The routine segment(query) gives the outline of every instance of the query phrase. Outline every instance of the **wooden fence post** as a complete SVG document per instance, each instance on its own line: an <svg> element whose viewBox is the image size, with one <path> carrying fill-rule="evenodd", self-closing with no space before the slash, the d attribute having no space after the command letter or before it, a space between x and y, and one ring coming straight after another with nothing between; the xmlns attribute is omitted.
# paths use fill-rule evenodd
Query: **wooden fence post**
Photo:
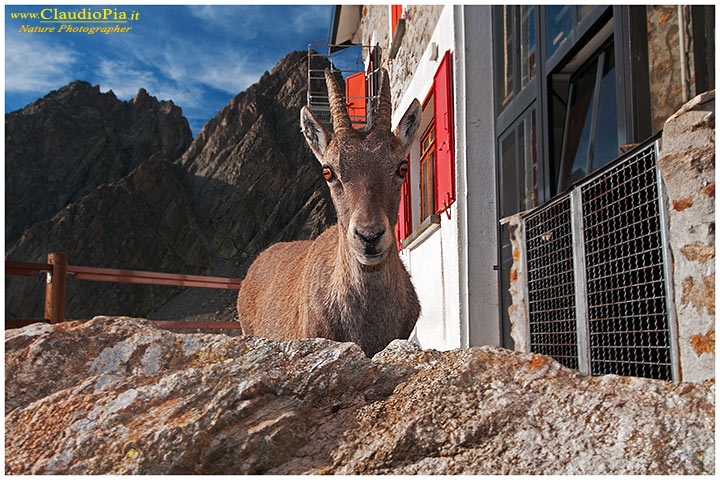
<svg viewBox="0 0 720 480"><path fill-rule="evenodd" d="M63 253L50 253L47 258L47 263L52 265L52 272L47 274L46 292L45 301L45 319L52 323L64 322L66 288L67 260L67 254Z"/></svg>

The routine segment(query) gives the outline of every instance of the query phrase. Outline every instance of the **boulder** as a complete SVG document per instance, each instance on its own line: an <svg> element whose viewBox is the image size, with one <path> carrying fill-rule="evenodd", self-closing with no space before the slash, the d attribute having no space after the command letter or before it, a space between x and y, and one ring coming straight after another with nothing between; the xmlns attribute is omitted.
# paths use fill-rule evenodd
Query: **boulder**
<svg viewBox="0 0 720 480"><path fill-rule="evenodd" d="M158 328L146 320L118 317L97 317L85 323L37 324L6 332L6 422L5 453L7 474L598 474L714 474L714 382L687 384L616 376L588 377L566 368L546 356L523 354L494 347L471 348L446 352L424 351L406 341L396 341L369 360L356 344L317 339L275 342L255 337L173 332Z"/></svg>

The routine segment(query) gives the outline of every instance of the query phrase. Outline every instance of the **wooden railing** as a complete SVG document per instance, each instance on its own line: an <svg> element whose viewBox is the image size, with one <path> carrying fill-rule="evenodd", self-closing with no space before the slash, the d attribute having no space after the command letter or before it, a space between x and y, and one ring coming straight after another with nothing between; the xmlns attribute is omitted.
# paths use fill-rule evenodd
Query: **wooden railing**
<svg viewBox="0 0 720 480"><path fill-rule="evenodd" d="M67 275L74 275L77 280L158 285L239 290L241 283L239 279L153 272L102 268L68 265L66 253L50 253L46 263L38 263L5 261L5 276L28 276L33 277L40 273L46 273L47 277L45 297L45 311L43 319L6 319L5 328L18 328L33 323L41 322L54 324L66 321L65 314ZM192 329L240 329L239 322L195 321L152 321L156 325L167 328Z"/></svg>

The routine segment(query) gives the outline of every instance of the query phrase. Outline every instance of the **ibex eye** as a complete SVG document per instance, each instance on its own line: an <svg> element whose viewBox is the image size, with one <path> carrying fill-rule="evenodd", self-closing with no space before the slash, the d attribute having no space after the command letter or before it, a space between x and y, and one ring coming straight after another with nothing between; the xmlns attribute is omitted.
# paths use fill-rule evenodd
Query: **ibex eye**
<svg viewBox="0 0 720 480"><path fill-rule="evenodd" d="M408 171L408 164L406 163L404 163L400 165L397 172L398 175L403 177L407 175Z"/></svg>
<svg viewBox="0 0 720 480"><path fill-rule="evenodd" d="M334 178L334 174L333 170L329 167L323 167L323 174L324 178L328 181L332 180Z"/></svg>

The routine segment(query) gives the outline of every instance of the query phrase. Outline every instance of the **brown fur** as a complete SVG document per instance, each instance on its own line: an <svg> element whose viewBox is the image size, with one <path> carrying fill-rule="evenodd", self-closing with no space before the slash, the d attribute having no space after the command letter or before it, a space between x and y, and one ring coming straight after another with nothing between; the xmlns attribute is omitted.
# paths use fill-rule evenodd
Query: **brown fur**
<svg viewBox="0 0 720 480"><path fill-rule="evenodd" d="M319 337L355 342L371 357L395 338L408 338L420 314L420 306L411 280L398 255L394 230L397 221L401 186L404 179L400 168L417 131L419 116L419 102L415 101L394 133L389 130L389 92L387 74L384 70L376 124L368 131L350 129L346 111L336 108L332 115L336 133L331 136L306 107L301 113L303 131L313 152L324 167L332 169L333 177L328 183L339 222L312 241L300 241L275 244L260 254L248 271L238 296L238 311L243 333L279 340ZM337 86L326 71L331 100L338 104Z"/></svg>

